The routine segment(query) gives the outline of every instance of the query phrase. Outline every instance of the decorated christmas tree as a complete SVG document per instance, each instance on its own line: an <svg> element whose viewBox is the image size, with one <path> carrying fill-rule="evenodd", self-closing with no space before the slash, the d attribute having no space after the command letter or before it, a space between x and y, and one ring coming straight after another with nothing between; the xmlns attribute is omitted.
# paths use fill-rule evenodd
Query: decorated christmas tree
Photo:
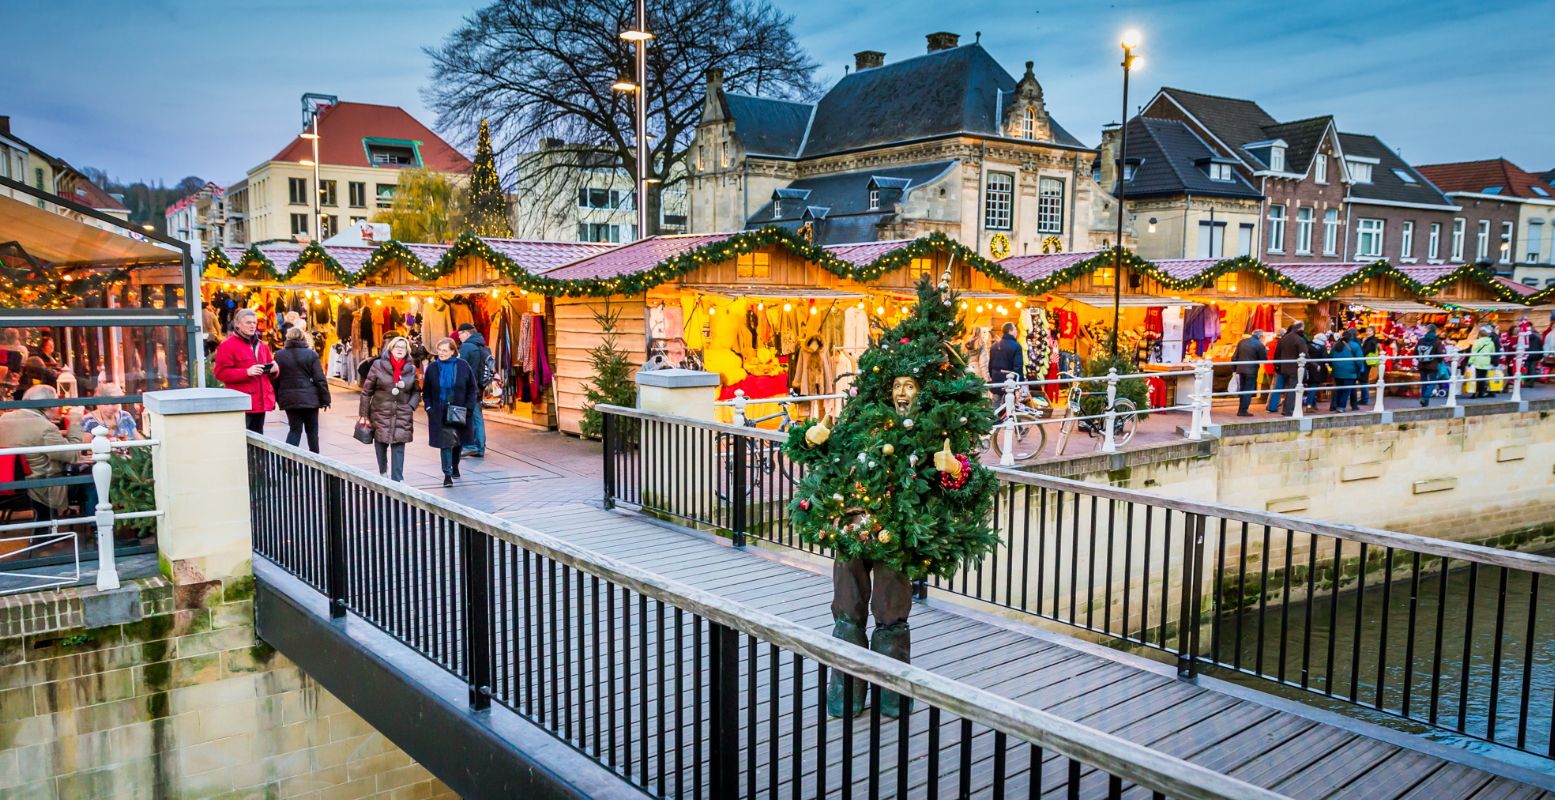
<svg viewBox="0 0 1555 800"><path fill-rule="evenodd" d="M502 191L490 140L488 123L483 119L480 124L477 148L470 185L470 203L469 220L472 230L477 236L492 238L511 238L512 234L505 196Z"/></svg>
<svg viewBox="0 0 1555 800"><path fill-rule="evenodd" d="M914 580L934 575L948 577L992 551L999 542L988 521L997 479L977 461L981 438L991 429L992 412L983 381L966 370L964 356L954 344L964 333L954 311L957 300L943 277L937 287L926 277L918 284L915 310L860 356L852 396L836 420L813 420L793 428L784 449L793 460L807 467L790 511L803 541L832 549L839 561L862 559L882 563Z"/></svg>

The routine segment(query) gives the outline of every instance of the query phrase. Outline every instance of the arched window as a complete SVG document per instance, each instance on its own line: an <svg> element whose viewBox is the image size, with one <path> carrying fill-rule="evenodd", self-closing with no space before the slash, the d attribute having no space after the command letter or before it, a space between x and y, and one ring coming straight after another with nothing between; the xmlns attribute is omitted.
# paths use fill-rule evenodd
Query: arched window
<svg viewBox="0 0 1555 800"><path fill-rule="evenodd" d="M1027 106L1023 110L1021 121L1022 137L1026 139L1036 139L1036 113L1034 108Z"/></svg>

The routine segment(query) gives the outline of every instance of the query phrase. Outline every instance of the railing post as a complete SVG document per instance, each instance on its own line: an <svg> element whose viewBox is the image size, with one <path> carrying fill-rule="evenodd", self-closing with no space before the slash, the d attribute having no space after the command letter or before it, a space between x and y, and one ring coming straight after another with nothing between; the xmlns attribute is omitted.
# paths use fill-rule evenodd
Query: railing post
<svg viewBox="0 0 1555 800"><path fill-rule="evenodd" d="M749 448L755 440L736 434L729 434L733 444L731 487L731 531L734 548L745 548L748 516L748 503L747 492L749 484L748 476Z"/></svg>
<svg viewBox="0 0 1555 800"><path fill-rule="evenodd" d="M1191 420L1187 435L1188 440L1201 440L1204 431L1210 423L1210 410L1213 381L1212 369L1207 361L1201 361L1194 365L1195 374L1194 379L1195 393L1191 400L1193 405Z"/></svg>
<svg viewBox="0 0 1555 800"><path fill-rule="evenodd" d="M1381 351L1379 346L1379 356L1378 373L1375 392L1376 392L1376 397L1373 411L1380 413L1384 410L1384 396L1386 389L1386 381L1385 376L1387 367L1388 357L1386 353Z"/></svg>
<svg viewBox="0 0 1555 800"><path fill-rule="evenodd" d="M710 638L709 684L711 707L711 764L712 774L711 797L717 800L739 797L740 759L740 719L739 679L740 675L739 640L735 630L709 620ZM796 703L804 703L804 698L795 698Z"/></svg>
<svg viewBox="0 0 1555 800"><path fill-rule="evenodd" d="M602 430L603 470L604 508L608 510L615 508L616 486L616 451L618 440L618 433L614 430L618 422L618 417L608 412L601 412Z"/></svg>
<svg viewBox="0 0 1555 800"><path fill-rule="evenodd" d="M337 475L325 474L326 510L326 580L330 614L331 618L344 618L347 608L347 572L345 538L345 480Z"/></svg>
<svg viewBox="0 0 1555 800"><path fill-rule="evenodd" d="M1114 434L1116 417L1115 404L1117 392L1118 380L1116 367L1110 368L1107 376L1106 397L1107 404L1104 417L1105 428L1101 452L1112 453L1117 451Z"/></svg>
<svg viewBox="0 0 1555 800"><path fill-rule="evenodd" d="M93 464L91 474L97 494L97 502L94 510L98 555L98 570L96 588L101 591L120 588L114 553L114 513L110 495L112 468L110 461L112 453L111 441L105 431L94 436L91 443Z"/></svg>
<svg viewBox="0 0 1555 800"><path fill-rule="evenodd" d="M1180 603L1178 642L1178 677L1189 679L1196 677L1196 665L1199 637L1199 623L1202 594L1201 581L1204 552L1204 516L1200 514L1189 514L1184 534L1189 537L1189 546L1185 548Z"/></svg>
<svg viewBox="0 0 1555 800"><path fill-rule="evenodd" d="M1519 334L1515 349L1515 361L1513 368L1511 402L1521 402L1522 377L1526 360L1526 354L1527 344L1525 335Z"/></svg>
<svg viewBox="0 0 1555 800"><path fill-rule="evenodd" d="M1459 382L1461 378L1461 366L1457 354L1449 354L1447 357L1449 365L1449 381L1445 406L1451 408L1457 406ZM1422 387L1423 393L1429 387Z"/></svg>
<svg viewBox="0 0 1555 800"><path fill-rule="evenodd" d="M737 426L746 426L748 417L745 410L750 402L743 389L735 390L734 396L730 402L733 409L733 424Z"/></svg>
<svg viewBox="0 0 1555 800"><path fill-rule="evenodd" d="M1003 439L1002 452L1000 458L1000 466L1012 466L1015 462L1013 451L1015 434L1015 398L1016 386L1014 374L1007 374L1004 383L1002 402L1003 409L1003 420L999 434Z"/></svg>
<svg viewBox="0 0 1555 800"><path fill-rule="evenodd" d="M1299 353L1297 359L1297 365L1296 380L1293 389L1294 393L1293 416L1298 419L1304 418L1305 400L1304 396L1305 392L1304 382L1305 378L1307 357L1306 353Z"/></svg>
<svg viewBox="0 0 1555 800"><path fill-rule="evenodd" d="M465 611L464 648L469 684L469 703L472 710L481 711L490 708L492 678L489 575L490 577L490 540L483 532L467 526L460 526L462 542L462 563L465 588Z"/></svg>

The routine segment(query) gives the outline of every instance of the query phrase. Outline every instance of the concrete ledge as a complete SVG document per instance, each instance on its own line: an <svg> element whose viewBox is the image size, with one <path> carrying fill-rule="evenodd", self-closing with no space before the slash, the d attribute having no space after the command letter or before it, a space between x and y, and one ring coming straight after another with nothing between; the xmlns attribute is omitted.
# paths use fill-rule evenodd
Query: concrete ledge
<svg viewBox="0 0 1555 800"><path fill-rule="evenodd" d="M191 388L150 392L143 395L144 406L150 412L168 416L175 415L232 412L247 412L251 406L251 397L241 392L223 388Z"/></svg>
<svg viewBox="0 0 1555 800"><path fill-rule="evenodd" d="M642 371L636 373L636 381L639 385L663 388L682 388L715 387L720 384L720 377L715 373L684 369L674 368L658 370Z"/></svg>
<svg viewBox="0 0 1555 800"><path fill-rule="evenodd" d="M475 712L468 708L468 688L462 681L364 621L351 616L339 621L328 618L326 598L257 555L254 562L256 630L261 638L300 666L305 672L462 797L595 798L641 800L648 796L552 735L495 703L489 711Z"/></svg>
<svg viewBox="0 0 1555 800"><path fill-rule="evenodd" d="M1417 495L1436 492L1454 490L1457 486L1457 477L1442 478L1413 481L1412 492Z"/></svg>

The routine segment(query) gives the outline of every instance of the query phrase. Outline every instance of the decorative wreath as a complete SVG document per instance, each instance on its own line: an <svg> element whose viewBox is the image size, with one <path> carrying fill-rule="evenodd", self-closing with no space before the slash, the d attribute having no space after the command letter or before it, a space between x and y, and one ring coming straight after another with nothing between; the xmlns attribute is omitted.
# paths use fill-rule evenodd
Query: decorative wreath
<svg viewBox="0 0 1555 800"><path fill-rule="evenodd" d="M1010 255L1011 249L1011 243L1007 235L1003 233L997 233L991 238L989 246L991 257L996 260L1000 260L1005 258Z"/></svg>

